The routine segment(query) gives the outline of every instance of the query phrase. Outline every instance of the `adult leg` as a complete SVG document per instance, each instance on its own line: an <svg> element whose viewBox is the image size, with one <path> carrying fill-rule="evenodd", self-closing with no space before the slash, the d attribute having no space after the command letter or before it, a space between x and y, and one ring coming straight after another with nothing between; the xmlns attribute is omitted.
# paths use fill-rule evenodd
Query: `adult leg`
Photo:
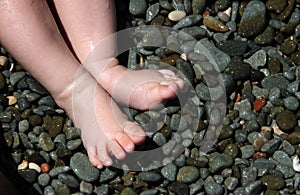
<svg viewBox="0 0 300 195"><path fill-rule="evenodd" d="M91 163L100 168L104 165L111 165L111 159L108 153L112 152L118 158L123 158L125 154L123 149L129 152L133 150L134 144L141 142L144 138L144 133L141 128L128 121L124 114L117 107L103 88L97 84L95 80L84 70L77 74L81 70L80 64L69 49L61 35L58 29L47 4L45 0L22 1L24 0L4 0L0 2L1 11L0 20L0 40L2 44L41 84L45 86L55 99L59 106L66 110L69 115L74 121L76 126L81 127L82 140L88 152ZM77 118L79 112L82 117Z"/></svg>
<svg viewBox="0 0 300 195"><path fill-rule="evenodd" d="M64 27L68 37L79 59L90 73L97 79L99 84L113 96L114 98L123 103L138 109L147 109L158 103L176 96L176 92L184 86L184 81L178 78L172 71L166 70L161 71L147 70L135 71L129 70L118 64L118 62L115 57L115 43L114 38L110 36L115 32L115 9L113 0L91 0L87 4L85 0L63 0L53 0L60 19ZM105 38L110 37L110 39Z"/></svg>

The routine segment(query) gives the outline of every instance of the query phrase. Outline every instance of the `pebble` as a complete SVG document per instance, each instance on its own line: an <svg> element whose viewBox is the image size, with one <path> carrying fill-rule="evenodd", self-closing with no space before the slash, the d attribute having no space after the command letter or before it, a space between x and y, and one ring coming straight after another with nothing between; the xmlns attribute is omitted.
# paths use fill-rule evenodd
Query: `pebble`
<svg viewBox="0 0 300 195"><path fill-rule="evenodd" d="M161 173L163 177L164 177L170 181L175 181L177 173L177 168L175 164L171 163L168 164L161 169Z"/></svg>
<svg viewBox="0 0 300 195"><path fill-rule="evenodd" d="M291 131L297 125L297 121L296 117L294 113L286 109L285 109L277 115L276 120L277 124L282 131L287 132Z"/></svg>
<svg viewBox="0 0 300 195"><path fill-rule="evenodd" d="M199 169L193 166L183 166L185 167L181 167L178 172L177 177L177 181L185 183L191 183L197 180L199 176Z"/></svg>
<svg viewBox="0 0 300 195"><path fill-rule="evenodd" d="M195 44L194 52L197 53L201 54L205 56L206 56L211 64L217 64L219 69L218 71L222 71L226 68L229 63L231 59L229 55L228 55L222 51L215 47L215 45L206 38L204 38L197 42L196 46Z"/></svg>
<svg viewBox="0 0 300 195"><path fill-rule="evenodd" d="M247 145L243 146L239 149L241 150L242 158L246 158L245 159L252 157L252 156L255 152L255 151L252 145Z"/></svg>
<svg viewBox="0 0 300 195"><path fill-rule="evenodd" d="M47 90L39 83L34 79L30 77L29 76L26 80L26 82L28 86L32 91L42 95L44 95L48 94Z"/></svg>
<svg viewBox="0 0 300 195"><path fill-rule="evenodd" d="M255 100L253 104L253 107L256 112L260 111L264 106L266 104L266 100L263 98L259 98Z"/></svg>
<svg viewBox="0 0 300 195"><path fill-rule="evenodd" d="M289 55L295 51L296 51L297 45L296 38L293 36L289 36L291 37L286 38L283 43L282 43L280 47L280 51L285 54Z"/></svg>
<svg viewBox="0 0 300 195"><path fill-rule="evenodd" d="M109 168L105 168L102 172L101 170L100 177L100 183L103 183L111 180L116 177L117 173L113 171L112 172Z"/></svg>
<svg viewBox="0 0 300 195"><path fill-rule="evenodd" d="M148 172L144 171L146 172L141 172L136 176L141 180L147 182L157 182L161 180L161 175L157 173L153 172Z"/></svg>
<svg viewBox="0 0 300 195"><path fill-rule="evenodd" d="M181 29L187 27L189 27L195 25L200 22L200 21L202 18L202 16L200 15L190 15L185 17L179 21L178 22L177 24L172 27L175 29Z"/></svg>
<svg viewBox="0 0 300 195"><path fill-rule="evenodd" d="M205 192L209 195L220 195L224 193L224 190L222 186L214 181L208 181L210 182L206 182L204 185Z"/></svg>
<svg viewBox="0 0 300 195"><path fill-rule="evenodd" d="M35 181L38 175L38 173L33 169L20 169L22 170L18 170L18 174L24 178L28 183L33 184Z"/></svg>
<svg viewBox="0 0 300 195"><path fill-rule="evenodd" d="M247 48L248 48L248 45L246 41L236 40L226 40L219 43L218 48L227 54L231 56L241 56L245 53Z"/></svg>
<svg viewBox="0 0 300 195"><path fill-rule="evenodd" d="M268 189L273 190L278 190L282 189L285 185L285 182L283 178L277 176L271 175L266 175L262 177L261 180L262 183L267 186Z"/></svg>
<svg viewBox="0 0 300 195"><path fill-rule="evenodd" d="M259 45L268 45L272 44L274 40L274 36L276 35L274 29L270 26L268 26L261 34L256 37L255 36L254 42Z"/></svg>
<svg viewBox="0 0 300 195"><path fill-rule="evenodd" d="M58 177L59 180L68 186L72 188L78 188L79 186L79 182L76 177L75 177L72 175L61 173L63 174L59 174Z"/></svg>
<svg viewBox="0 0 300 195"><path fill-rule="evenodd" d="M225 32L229 31L229 28L220 21L214 17L210 16L205 16L203 19L203 24L208 28L215 31L220 32Z"/></svg>
<svg viewBox="0 0 300 195"><path fill-rule="evenodd" d="M129 11L132 15L137 16L141 16L145 14L147 9L147 4L145 0L130 0L129 5Z"/></svg>
<svg viewBox="0 0 300 195"><path fill-rule="evenodd" d="M22 71L17 71L19 72L15 72L11 74L9 80L10 78L10 84L14 86L15 85L24 77L26 76L26 73Z"/></svg>
<svg viewBox="0 0 300 195"><path fill-rule="evenodd" d="M168 187L168 189L171 193L172 192L176 194L185 195L189 195L189 190L188 186L184 183L175 181L176 182L172 182Z"/></svg>
<svg viewBox="0 0 300 195"><path fill-rule="evenodd" d="M108 189L110 189L108 184L104 184L100 186L94 189L96 190L92 191L97 194L98 195L98 194L101 195L108 195L110 190Z"/></svg>
<svg viewBox="0 0 300 195"><path fill-rule="evenodd" d="M278 163L283 164L287 166L292 166L292 162L291 159L288 154L281 150L276 150L278 151L275 151L272 157L272 158L278 162Z"/></svg>
<svg viewBox="0 0 300 195"><path fill-rule="evenodd" d="M206 3L206 0L192 0L192 8L193 14L200 14L204 11Z"/></svg>
<svg viewBox="0 0 300 195"><path fill-rule="evenodd" d="M0 66L5 66L8 62L8 58L5 56L0 56Z"/></svg>
<svg viewBox="0 0 300 195"><path fill-rule="evenodd" d="M43 134L42 132L39 136L39 144L42 149L47 152L48 152L54 149L55 145L48 133L43 132Z"/></svg>
<svg viewBox="0 0 300 195"><path fill-rule="evenodd" d="M262 67L266 64L267 60L267 55L265 51L266 50L259 50L253 54L250 58L244 60L244 62L246 62L250 64L252 68L257 70L258 68Z"/></svg>
<svg viewBox="0 0 300 195"><path fill-rule="evenodd" d="M186 16L186 12L179 10L175 10L173 11L168 14L168 18L172 21L179 21L185 17Z"/></svg>
<svg viewBox="0 0 300 195"><path fill-rule="evenodd" d="M227 177L224 182L224 186L225 185L227 189L232 191L236 189L237 186L239 181L238 180L237 178L233 177Z"/></svg>
<svg viewBox="0 0 300 195"><path fill-rule="evenodd" d="M49 174L45 173L43 173L38 176L38 181L39 185L43 186L47 186L50 182L51 179Z"/></svg>
<svg viewBox="0 0 300 195"><path fill-rule="evenodd" d="M209 170L214 173L215 172L217 172L229 167L232 165L233 161L232 157L226 154L225 154L214 153L209 156Z"/></svg>
<svg viewBox="0 0 300 195"><path fill-rule="evenodd" d="M290 96L288 97L283 99L284 106L288 109L292 111L296 111L297 110L299 106L299 102L297 98L292 96Z"/></svg>
<svg viewBox="0 0 300 195"><path fill-rule="evenodd" d="M250 2L249 2L246 7L244 11L242 16L241 21L239 24L238 32L244 37L250 37L255 36L261 33L264 29L266 21L265 20L266 8L264 3L260 1L254 0Z"/></svg>
<svg viewBox="0 0 300 195"><path fill-rule="evenodd" d="M80 192L87 194L92 194L93 189L93 185L90 183L83 181L81 181L79 185L80 185Z"/></svg>
<svg viewBox="0 0 300 195"><path fill-rule="evenodd" d="M259 181L254 181L250 183L248 183L245 187L244 191L245 195L260 194L261 190L262 192L263 186L262 182L258 180Z"/></svg>
<svg viewBox="0 0 300 195"><path fill-rule="evenodd" d="M276 75L269 76L264 78L261 82L261 84L263 87L264 88L269 89L267 90L272 90L273 88L286 89L289 83L289 81L281 75L280 74L276 74Z"/></svg>
<svg viewBox="0 0 300 195"><path fill-rule="evenodd" d="M271 140L269 140L262 146L261 151L269 154L273 154L279 147L281 143L281 140L279 138L275 138Z"/></svg>
<svg viewBox="0 0 300 195"><path fill-rule="evenodd" d="M250 68L251 70L250 64L244 62L239 58L232 58L230 62L225 70L225 74L226 73L231 76L234 80L243 80L248 78L250 74Z"/></svg>
<svg viewBox="0 0 300 195"><path fill-rule="evenodd" d="M99 170L91 165L89 161L87 156L85 154L78 152L71 157L70 164L70 166L74 173L81 179L88 182L92 182L98 179L99 175Z"/></svg>
<svg viewBox="0 0 300 195"><path fill-rule="evenodd" d="M159 10L160 6L159 3L156 3L152 5L146 10L146 22L149 22L156 17L160 10L160 8Z"/></svg>

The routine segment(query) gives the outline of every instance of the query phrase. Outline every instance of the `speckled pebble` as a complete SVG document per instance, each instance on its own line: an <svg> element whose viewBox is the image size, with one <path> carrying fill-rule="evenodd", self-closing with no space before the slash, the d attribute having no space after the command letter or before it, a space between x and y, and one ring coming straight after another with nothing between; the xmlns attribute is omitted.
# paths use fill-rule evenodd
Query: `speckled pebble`
<svg viewBox="0 0 300 195"><path fill-rule="evenodd" d="M246 62L250 64L252 68L257 69L264 66L266 64L267 60L267 55L265 51L266 50L260 50L255 53L249 58L244 60Z"/></svg>
<svg viewBox="0 0 300 195"><path fill-rule="evenodd" d="M157 173L153 172L148 172L144 171L146 172L140 172L137 177L141 180L147 182L157 182L161 179L161 175Z"/></svg>
<svg viewBox="0 0 300 195"><path fill-rule="evenodd" d="M84 154L77 152L79 153L75 153L71 158L70 162L70 166L75 174L81 179L86 181L89 182L95 181L99 176L99 171L97 168L93 167L89 161L87 156Z"/></svg>
<svg viewBox="0 0 300 195"><path fill-rule="evenodd" d="M294 113L288 110L284 110L277 115L276 120L277 124L282 131L290 131L297 125L297 121L296 117Z"/></svg>
<svg viewBox="0 0 300 195"><path fill-rule="evenodd" d="M181 168L180 168L177 175L177 181L185 183L191 183L198 179L199 175L199 169L193 166L185 166Z"/></svg>
<svg viewBox="0 0 300 195"><path fill-rule="evenodd" d="M261 178L262 183L267 186L268 189L274 190L278 190L282 189L285 185L285 182L283 178L277 176L271 175L266 175Z"/></svg>
<svg viewBox="0 0 300 195"><path fill-rule="evenodd" d="M130 0L129 5L129 10L131 14L136 16L140 16L145 14L147 9L147 4L145 0Z"/></svg>
<svg viewBox="0 0 300 195"><path fill-rule="evenodd" d="M222 186L214 181L208 181L210 182L206 182L204 185L205 192L209 195L220 195L224 193L224 190Z"/></svg>
<svg viewBox="0 0 300 195"><path fill-rule="evenodd" d="M249 37L257 35L263 31L265 24L265 18L266 8L264 3L260 1L255 0L250 2L249 2L245 9L240 22L238 31L241 35L245 37Z"/></svg>

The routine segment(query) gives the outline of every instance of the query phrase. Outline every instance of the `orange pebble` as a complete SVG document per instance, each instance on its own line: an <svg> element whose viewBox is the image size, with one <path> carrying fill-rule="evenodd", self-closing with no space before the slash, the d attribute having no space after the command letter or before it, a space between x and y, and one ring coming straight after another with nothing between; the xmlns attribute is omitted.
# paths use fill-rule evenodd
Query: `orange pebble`
<svg viewBox="0 0 300 195"><path fill-rule="evenodd" d="M266 103L266 100L263 98L259 98L255 100L253 106L255 111L257 111L261 110Z"/></svg>
<svg viewBox="0 0 300 195"><path fill-rule="evenodd" d="M253 154L253 156L255 159L262 158L266 157L266 154L262 152L255 152L257 153Z"/></svg>
<svg viewBox="0 0 300 195"><path fill-rule="evenodd" d="M210 12L209 11L205 11L203 14L203 17L208 16L210 16Z"/></svg>
<svg viewBox="0 0 300 195"><path fill-rule="evenodd" d="M42 163L40 167L41 167L41 172L45 173L49 172L50 167L49 166L47 163Z"/></svg>
<svg viewBox="0 0 300 195"><path fill-rule="evenodd" d="M236 102L239 102L241 100L241 96L239 92L236 96Z"/></svg>

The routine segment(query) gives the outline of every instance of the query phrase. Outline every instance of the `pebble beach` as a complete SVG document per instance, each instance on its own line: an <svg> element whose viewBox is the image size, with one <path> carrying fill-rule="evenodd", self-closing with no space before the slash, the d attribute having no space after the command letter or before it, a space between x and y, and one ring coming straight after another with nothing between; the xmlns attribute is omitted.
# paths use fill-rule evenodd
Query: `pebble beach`
<svg viewBox="0 0 300 195"><path fill-rule="evenodd" d="M128 117L139 124L146 131L147 137L146 142L136 148L141 155L145 151L156 150L152 154L147 156L147 163L127 160L123 162L115 161L116 166L97 169L90 164L80 137L80 131L68 117L63 109L59 108L47 90L37 81L1 46L0 52L0 176L5 175L22 194L59 195L81 195L88 194L107 195L111 194L132 195L138 194L147 195L230 195L271 195L300 194L300 111L299 107L300 91L300 0L214 0L118 0L116 4L119 30L129 28L134 29L131 42L135 44L120 56L120 62L131 69L159 69L162 63L186 80L190 88L180 93L179 97L166 103L163 109L147 111L123 108ZM162 154L161 160L155 155Z"/></svg>

